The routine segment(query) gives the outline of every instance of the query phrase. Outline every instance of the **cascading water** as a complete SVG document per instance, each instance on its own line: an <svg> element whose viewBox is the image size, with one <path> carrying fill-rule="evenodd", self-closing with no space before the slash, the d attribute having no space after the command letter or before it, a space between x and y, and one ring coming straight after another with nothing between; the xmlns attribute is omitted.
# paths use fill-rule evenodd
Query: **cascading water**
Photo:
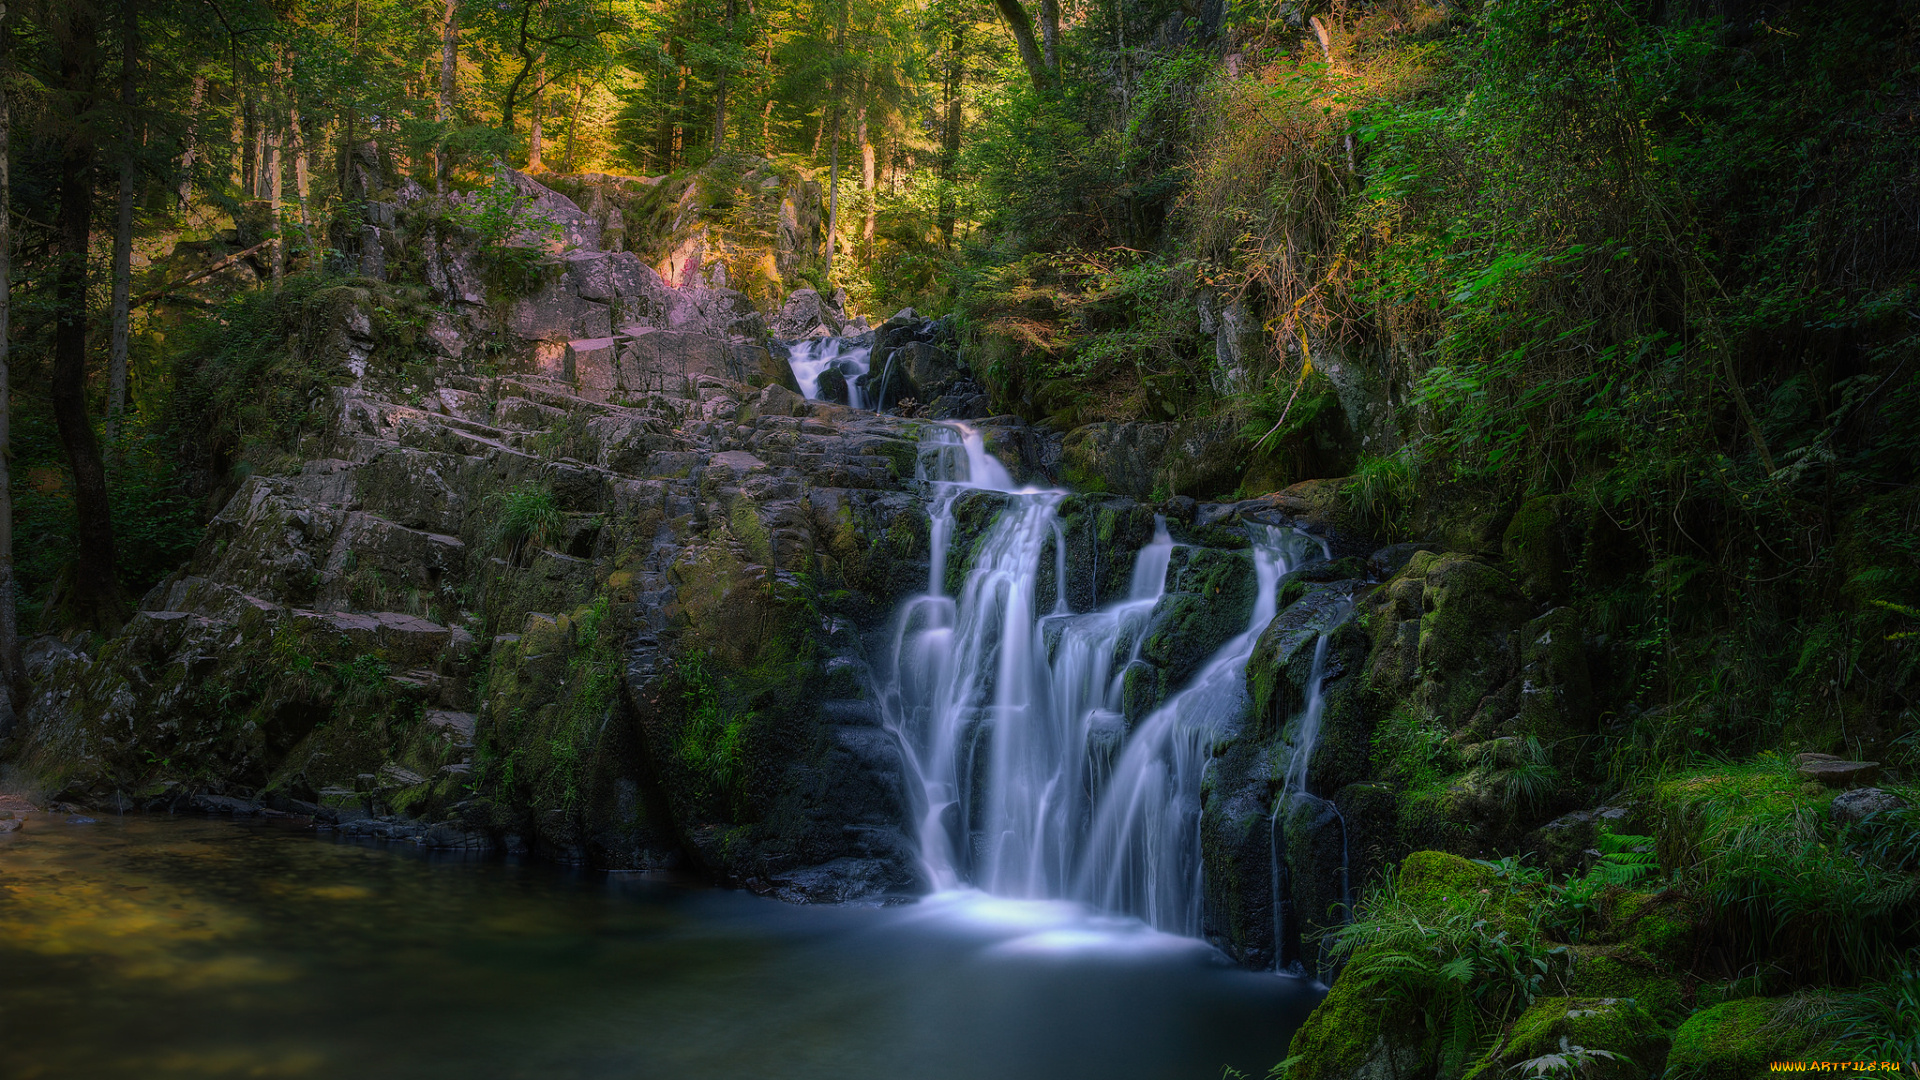
<svg viewBox="0 0 1920 1080"><path fill-rule="evenodd" d="M1327 660L1333 633L1351 616L1351 604L1345 604L1330 627L1317 636L1306 691L1280 790L1276 793L1269 821L1275 970L1283 969L1289 940L1288 916L1292 909L1289 867L1286 859L1282 815L1288 811L1297 796L1323 803L1340 823L1342 846L1341 873L1341 901L1343 908L1350 905L1345 818L1334 804L1307 794L1307 772L1317 744L1326 703L1325 686L1328 677Z"/></svg>
<svg viewBox="0 0 1920 1080"><path fill-rule="evenodd" d="M1129 732L1121 710L1124 673L1161 598L1175 546L1161 518L1151 542L1137 553L1126 599L1077 615L1067 605L1066 535L1056 513L1065 491L1018 487L972 429L953 424L936 428L922 445L917 472L930 489L931 540L929 590L904 602L896 620L891 669L881 689L882 711L900 738L918 785L922 860L936 890L972 887L1003 897L1075 899L1191 937L1201 930L1200 780L1212 744L1247 708L1244 669L1260 633L1275 614L1277 581L1290 566L1320 552L1313 541L1285 529L1250 526L1258 595L1246 630L1220 648L1192 681ZM1003 499L998 515L975 545L965 582L953 593L946 586L948 561L963 501L971 496ZM1044 613L1037 606L1037 585L1049 540L1053 545L1057 601Z"/></svg>
<svg viewBox="0 0 1920 1080"><path fill-rule="evenodd" d="M839 373L844 380L848 396L848 404L856 408L865 408L857 381L869 371L873 339L869 338L826 337L801 340L788 345L788 362L804 398L811 400L820 399L820 378L830 368Z"/></svg>

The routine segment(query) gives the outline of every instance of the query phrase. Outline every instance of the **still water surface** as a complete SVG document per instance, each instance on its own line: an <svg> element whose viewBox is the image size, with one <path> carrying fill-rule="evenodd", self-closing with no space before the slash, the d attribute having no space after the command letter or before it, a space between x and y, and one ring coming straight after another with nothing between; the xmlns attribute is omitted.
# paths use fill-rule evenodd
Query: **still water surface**
<svg viewBox="0 0 1920 1080"><path fill-rule="evenodd" d="M70 825L64 816L33 814L22 831L0 835L0 1077L541 1078L809 1078L932 1080L1214 1080L1228 1065L1257 1077L1285 1054L1286 1041L1319 994L1303 982L1230 968L1205 946L1063 904L952 894L894 908L804 907L656 879L569 872L540 864L425 857L409 846L352 844L252 823L133 817Z"/></svg>

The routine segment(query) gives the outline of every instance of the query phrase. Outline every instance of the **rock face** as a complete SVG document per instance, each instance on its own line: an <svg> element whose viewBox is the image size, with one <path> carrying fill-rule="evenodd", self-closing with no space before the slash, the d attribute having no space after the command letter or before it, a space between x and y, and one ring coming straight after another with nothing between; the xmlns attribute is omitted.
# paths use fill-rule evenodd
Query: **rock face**
<svg viewBox="0 0 1920 1080"><path fill-rule="evenodd" d="M21 759L65 799L103 805L177 807L221 799L311 813L338 826L454 846L500 841L564 861L628 869L691 862L717 878L792 897L847 899L912 888L918 870L907 842L900 752L866 700L866 638L926 576L925 509L911 490L918 428L911 422L800 400L768 355L761 321L739 293L697 285L675 288L631 254L598 250L591 215L566 216L566 249L546 257L529 292L505 302L474 282L481 255L455 233L396 211L389 249L423 249L427 288L455 314L415 343L432 364L374 327L375 292L346 290L308 342L339 383L296 448L300 466L247 478L215 518L191 564L153 590L128 628L93 654L48 653L24 719ZM571 202L540 188L536 203L564 212ZM503 313L508 335L480 337L479 328Z"/></svg>

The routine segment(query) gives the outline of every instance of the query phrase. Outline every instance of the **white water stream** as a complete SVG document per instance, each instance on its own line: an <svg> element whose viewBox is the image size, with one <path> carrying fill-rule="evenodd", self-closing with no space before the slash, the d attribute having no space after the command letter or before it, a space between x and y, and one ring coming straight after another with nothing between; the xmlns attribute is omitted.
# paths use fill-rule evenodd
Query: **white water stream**
<svg viewBox="0 0 1920 1080"><path fill-rule="evenodd" d="M1090 613L1069 610L1065 534L1056 512L1066 491L1016 486L1007 469L986 452L979 433L958 424L936 428L922 444L917 474L930 487L931 551L928 591L903 603L896 620L891 662L881 687L882 711L904 745L919 791L919 841L926 870L937 891L971 887L1002 897L1078 900L1113 913L1135 916L1162 930L1192 936L1201 933L1200 786L1212 744L1246 711L1245 665L1261 632L1275 614L1277 582L1288 569L1323 553L1316 541L1288 529L1249 525L1257 592L1248 626L1216 653L1189 682L1130 730L1121 711L1125 671L1162 596L1175 546L1162 519L1151 542L1138 553L1126 598ZM956 596L945 589L958 508L967 495L996 492L1005 504L975 547L969 571ZM1057 601L1042 613L1035 595L1047 544L1052 540Z"/></svg>
<svg viewBox="0 0 1920 1080"><path fill-rule="evenodd" d="M814 400L820 397L819 383L822 375L830 368L837 370L845 380L849 405L856 408L865 408L857 380L870 370L872 338L823 337L801 340L788 345L788 362L804 398Z"/></svg>

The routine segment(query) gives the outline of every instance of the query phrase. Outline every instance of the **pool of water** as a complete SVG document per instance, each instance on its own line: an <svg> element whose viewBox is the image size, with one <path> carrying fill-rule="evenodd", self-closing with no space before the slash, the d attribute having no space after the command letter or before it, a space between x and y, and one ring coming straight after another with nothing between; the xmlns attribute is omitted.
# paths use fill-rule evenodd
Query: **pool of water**
<svg viewBox="0 0 1920 1080"><path fill-rule="evenodd" d="M570 872L536 863L429 857L408 846L355 844L262 824L137 816L73 825L62 815L32 814L22 830L0 835L0 1075L11 1077L689 1078L1015 1080L1219 1078L1227 1066L1261 1077L1320 994L1306 982L1231 968L1206 946L1067 905L950 893L900 907L796 907L739 893L650 878Z"/></svg>

